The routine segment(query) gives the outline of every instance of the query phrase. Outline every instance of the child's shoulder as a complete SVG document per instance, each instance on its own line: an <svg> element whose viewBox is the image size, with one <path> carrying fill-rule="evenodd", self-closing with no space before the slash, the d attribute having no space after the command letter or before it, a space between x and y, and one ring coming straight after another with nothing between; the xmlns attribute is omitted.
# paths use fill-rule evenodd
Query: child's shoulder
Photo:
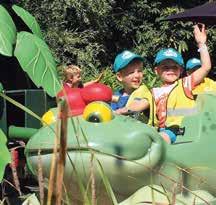
<svg viewBox="0 0 216 205"><path fill-rule="evenodd" d="M151 96L151 93L149 89L146 85L142 84L144 85L142 85L138 88L131 94L131 98L147 98Z"/></svg>
<svg viewBox="0 0 216 205"><path fill-rule="evenodd" d="M143 84L132 93L146 92L150 92L149 88L144 84Z"/></svg>
<svg viewBox="0 0 216 205"><path fill-rule="evenodd" d="M147 86L143 84L144 85L142 85L138 88L132 92L129 98L126 106L130 105L134 100L146 99L146 100L150 102L152 98L152 95L150 91Z"/></svg>

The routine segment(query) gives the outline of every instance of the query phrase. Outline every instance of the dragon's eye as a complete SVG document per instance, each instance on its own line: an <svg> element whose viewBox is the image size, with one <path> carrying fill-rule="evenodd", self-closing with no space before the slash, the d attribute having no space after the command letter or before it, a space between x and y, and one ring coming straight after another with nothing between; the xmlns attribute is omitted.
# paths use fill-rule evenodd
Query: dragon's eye
<svg viewBox="0 0 216 205"><path fill-rule="evenodd" d="M88 104L85 108L83 114L83 118L87 121L95 123L106 122L107 122L113 119L113 113L111 109L108 104L107 104L103 102L96 102L98 101Z"/></svg>

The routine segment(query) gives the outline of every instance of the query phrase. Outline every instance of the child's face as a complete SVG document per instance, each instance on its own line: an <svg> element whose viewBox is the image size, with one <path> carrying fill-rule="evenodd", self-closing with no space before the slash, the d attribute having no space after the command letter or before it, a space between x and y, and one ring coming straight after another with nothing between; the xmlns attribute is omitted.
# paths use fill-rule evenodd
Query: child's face
<svg viewBox="0 0 216 205"><path fill-rule="evenodd" d="M173 83L180 78L180 76L183 70L181 69L183 68L174 62L170 61L169 62L163 63L156 67L155 66L155 71L157 75L159 75L164 84L171 84Z"/></svg>
<svg viewBox="0 0 216 205"><path fill-rule="evenodd" d="M71 83L73 87L77 87L81 81L81 72L77 72L72 76L71 81Z"/></svg>
<svg viewBox="0 0 216 205"><path fill-rule="evenodd" d="M119 72L117 74L117 78L123 85L125 89L133 90L138 88L141 85L143 77L142 66L143 68L143 63L141 61L135 60L137 61L134 61L125 68Z"/></svg>

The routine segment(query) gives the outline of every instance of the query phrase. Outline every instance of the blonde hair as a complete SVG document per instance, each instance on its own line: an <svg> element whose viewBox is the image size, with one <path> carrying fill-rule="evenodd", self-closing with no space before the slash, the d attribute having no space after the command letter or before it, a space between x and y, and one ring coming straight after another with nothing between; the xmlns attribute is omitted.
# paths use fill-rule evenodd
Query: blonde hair
<svg viewBox="0 0 216 205"><path fill-rule="evenodd" d="M70 79L73 78L74 75L78 73L81 73L82 70L78 66L71 64L69 65L65 68L63 72L64 74L63 81L66 82Z"/></svg>

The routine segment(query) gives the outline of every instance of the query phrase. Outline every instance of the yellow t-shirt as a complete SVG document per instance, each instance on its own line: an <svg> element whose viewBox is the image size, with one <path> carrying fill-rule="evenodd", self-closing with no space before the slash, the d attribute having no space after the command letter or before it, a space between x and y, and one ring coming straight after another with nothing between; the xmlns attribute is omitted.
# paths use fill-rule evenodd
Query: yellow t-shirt
<svg viewBox="0 0 216 205"><path fill-rule="evenodd" d="M202 82L194 88L192 92L194 95L201 94L205 92L210 92L215 91L216 93L216 82L214 81L209 78L204 78L203 82Z"/></svg>
<svg viewBox="0 0 216 205"><path fill-rule="evenodd" d="M149 101L150 103L152 100L152 95L150 91L147 87L146 85L141 85L139 88L134 91L133 92L130 96L127 102L126 107L130 105L133 101L133 100L138 99L145 99Z"/></svg>

